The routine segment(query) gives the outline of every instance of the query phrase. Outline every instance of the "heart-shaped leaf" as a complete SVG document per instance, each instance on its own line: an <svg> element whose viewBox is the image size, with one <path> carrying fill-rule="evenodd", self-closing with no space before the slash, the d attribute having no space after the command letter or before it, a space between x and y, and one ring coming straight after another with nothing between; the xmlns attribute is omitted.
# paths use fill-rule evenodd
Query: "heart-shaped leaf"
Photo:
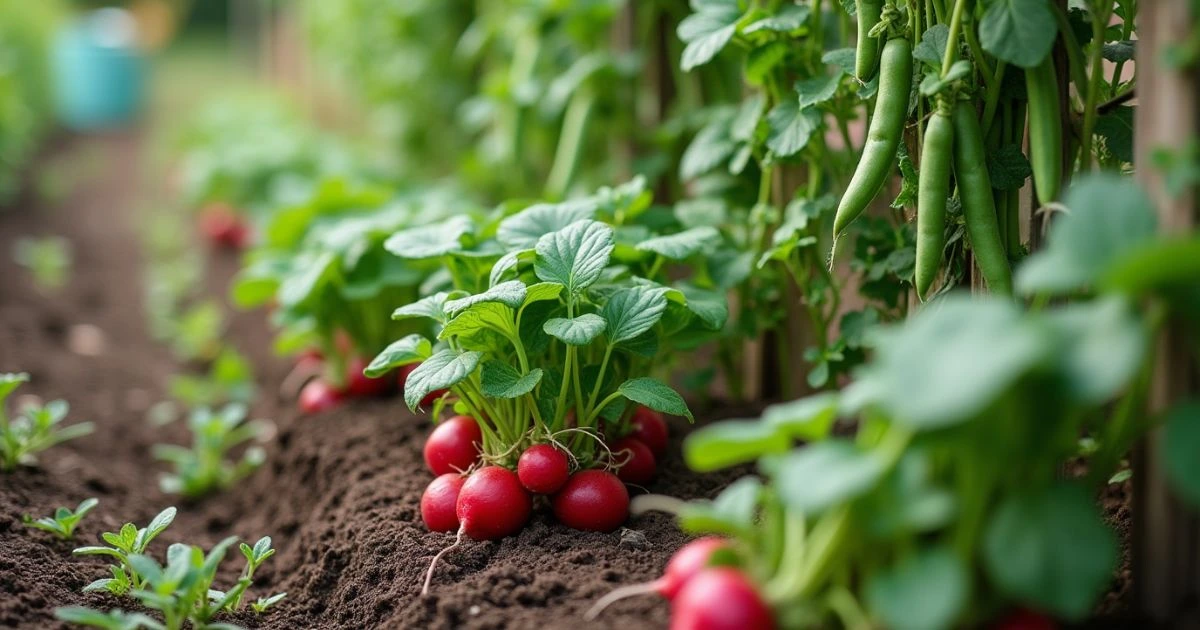
<svg viewBox="0 0 1200 630"><path fill-rule="evenodd" d="M612 294L601 310L602 317L608 322L607 337L610 344L616 344L634 339L652 328L661 318L668 304L665 295L667 290L638 286L620 290Z"/></svg>
<svg viewBox="0 0 1200 630"><path fill-rule="evenodd" d="M404 399L410 410L416 410L427 395L437 390L450 388L468 377L479 365L483 353L472 351L460 353L450 349L444 349L437 352L423 362L409 374L404 386Z"/></svg>
<svg viewBox="0 0 1200 630"><path fill-rule="evenodd" d="M553 318L544 323L544 332L568 344L578 346L587 345L604 331L607 323L603 317L595 314L584 314L571 319L563 318Z"/></svg>
<svg viewBox="0 0 1200 630"><path fill-rule="evenodd" d="M519 308L525 301L527 289L525 284L519 280L505 281L490 288L485 292L445 302L444 308L446 313L453 317L460 312L476 304L487 302L496 302L514 309Z"/></svg>
<svg viewBox="0 0 1200 630"><path fill-rule="evenodd" d="M536 248L537 257L534 264L535 273L541 279L548 282L556 282L564 286L568 294L573 297L598 280L608 264L614 246L613 229L607 225L593 220L582 220L574 223L561 230L545 235L539 239Z"/></svg>

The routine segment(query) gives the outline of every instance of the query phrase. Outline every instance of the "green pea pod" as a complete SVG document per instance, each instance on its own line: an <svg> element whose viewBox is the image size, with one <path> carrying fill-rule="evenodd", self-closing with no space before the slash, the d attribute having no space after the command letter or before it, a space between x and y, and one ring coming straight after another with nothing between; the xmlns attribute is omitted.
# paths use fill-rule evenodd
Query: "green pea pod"
<svg viewBox="0 0 1200 630"><path fill-rule="evenodd" d="M896 37L888 40L884 46L880 67L880 78L874 115L870 122L863 152L845 193L840 201L834 220L834 257L837 251L837 242L849 224L857 218L873 200L883 186L894 162L903 131L908 109L913 70L912 45L907 39Z"/></svg>
<svg viewBox="0 0 1200 630"><path fill-rule="evenodd" d="M855 64L855 76L861 82L865 83L873 78L879 62L879 38L868 35L878 22L881 16L883 2L879 0L856 0L856 10L858 25Z"/></svg>
<svg viewBox="0 0 1200 630"><path fill-rule="evenodd" d="M1052 58L1048 56L1040 65L1025 70L1028 101L1030 162L1032 167L1035 189L1039 203L1044 205L1055 200L1059 195L1062 177L1062 127L1059 111L1059 95L1058 84Z"/></svg>
<svg viewBox="0 0 1200 630"><path fill-rule="evenodd" d="M918 191L915 284L918 296L921 300L925 299L941 264L945 241L945 219L953 154L954 126L950 111L940 106L930 119L926 128L921 154Z"/></svg>
<svg viewBox="0 0 1200 630"><path fill-rule="evenodd" d="M1012 293L1011 271L1004 246L1001 240L994 198L986 163L986 151L980 126L974 109L968 102L959 102L956 106L953 117L954 129L954 170L967 229L976 263L993 293L1008 295Z"/></svg>

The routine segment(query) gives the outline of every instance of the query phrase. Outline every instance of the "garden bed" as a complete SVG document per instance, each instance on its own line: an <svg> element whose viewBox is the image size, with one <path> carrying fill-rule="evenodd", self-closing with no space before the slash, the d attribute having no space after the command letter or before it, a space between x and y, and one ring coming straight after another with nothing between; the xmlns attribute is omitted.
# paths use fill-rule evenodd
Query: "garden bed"
<svg viewBox="0 0 1200 630"><path fill-rule="evenodd" d="M168 351L149 338L143 318L142 263L136 244L138 135L131 134L67 143L59 151L74 152L98 142L114 156L58 205L43 208L30 196L0 215L0 251L9 252L18 236L54 234L71 240L76 264L63 294L43 297L9 256L0 256L0 371L28 371L32 383L21 392L70 401L72 419L94 421L96 433L45 452L38 468L26 468L2 479L0 498L0 627L58 628L52 612L59 606L80 603L102 609L131 604L105 595L81 593L80 588L105 573L101 560L71 556L73 545L20 525L21 514L41 515L94 496L101 504L81 525L76 540L85 545L128 520L143 523L168 504L181 507L176 521L150 549L161 556L168 543L182 541L207 547L229 534L249 539L272 535L280 553L257 574L254 596L285 590L289 597L263 619L247 614L234 620L247 626L274 628L420 627L425 628L520 628L580 626L583 610L616 585L652 579L686 538L665 515L638 516L612 535L568 530L541 511L520 535L497 542L468 542L439 564L430 596L420 596L421 581L433 555L452 541L454 535L429 533L419 519L418 500L430 477L419 454L430 421L408 414L399 400L356 401L328 414L298 418L294 403L273 396L288 367L270 354L267 326L262 313L234 313L228 338L254 361L260 394L253 415L274 420L277 429L264 467L236 489L191 505L159 491L156 477L163 467L150 456L153 443L181 442L186 434L178 424L160 428L147 424L146 409L164 397L168 377L178 369ZM685 424L675 424L671 451L652 490L685 498L712 496L743 470L711 475L687 474L678 453ZM669 615L665 603L647 596L617 603L591 627L664 626ZM209 261L209 282L212 293L221 295L238 263L233 255L217 255Z"/></svg>

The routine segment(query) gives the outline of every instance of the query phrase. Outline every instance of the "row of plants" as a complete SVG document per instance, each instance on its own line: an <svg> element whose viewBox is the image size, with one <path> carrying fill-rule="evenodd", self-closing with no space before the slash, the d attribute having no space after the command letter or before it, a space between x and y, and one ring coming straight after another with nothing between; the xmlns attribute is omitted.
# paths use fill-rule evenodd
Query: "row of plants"
<svg viewBox="0 0 1200 630"><path fill-rule="evenodd" d="M666 435L658 413L692 418L687 402L716 389L731 399L822 393L768 408L760 420L715 424L689 437L684 456L698 473L757 461L761 473L738 481L714 501L686 504L651 495L634 499L634 509L669 509L687 532L719 535L684 548L654 589L673 599L674 627L952 627L1008 620L1082 619L1109 585L1116 557L1115 538L1097 514L1095 492L1112 478L1132 443L1163 422L1180 441L1172 475L1186 478L1194 405L1156 416L1144 413L1153 364L1152 339L1167 318L1194 315L1195 240L1160 241L1149 201L1120 176L1085 177L1060 200L1073 171L1132 169L1132 57L1136 2L1092 0L1063 11L1045 0L803 3L694 0L684 16L664 4L578 3L462 10L440 3L412 3L367 29L362 5L316 4L338 17L320 21L347 63L363 64L425 44L403 74L384 64L362 74L379 110L410 124L396 141L398 165L420 154L434 128L448 136L400 181L361 171L325 176L302 198L280 203L257 193L266 210L233 291L236 302L271 308L279 348L314 376L298 394L304 411L327 411L347 397L401 393L406 406L439 422L424 450L432 480L420 505L431 531L486 540L517 533L543 494L559 522L578 529L612 531L627 520L631 487L650 482ZM648 90L628 73L599 74L617 82L602 91L564 83L569 103L537 113L524 90L556 102L554 72L571 72L595 49L612 59L632 51L646 70L666 55L679 98L655 124L650 147L629 136L647 124L618 106L574 101ZM1047 246L1030 257L1021 219L1021 190L1031 185L1035 205L1059 209ZM425 42L422 24L463 35L449 51ZM628 18L638 26L629 49L611 50L607 38ZM435 127L449 115L475 112L487 125ZM581 195L581 182L609 182L625 168L641 176ZM953 294L974 276L992 297L968 298ZM1081 462L1087 473L1067 481L1059 473L1067 462ZM1070 68L1065 83L1054 75L1056 47ZM433 76L447 79L418 97L406 96ZM666 23L679 38L654 39ZM855 432L833 431L839 418Z"/></svg>

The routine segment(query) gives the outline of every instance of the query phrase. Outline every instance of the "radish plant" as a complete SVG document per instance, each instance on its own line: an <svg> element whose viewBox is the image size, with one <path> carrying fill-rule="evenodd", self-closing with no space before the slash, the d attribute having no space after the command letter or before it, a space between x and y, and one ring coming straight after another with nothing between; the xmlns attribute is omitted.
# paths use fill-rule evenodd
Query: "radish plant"
<svg viewBox="0 0 1200 630"><path fill-rule="evenodd" d="M0 374L0 472L12 472L21 464L36 464L36 454L60 443L90 434L94 427L89 421L64 427L59 427L70 409L68 403L61 400L53 401L42 406L31 406L20 411L20 415L10 419L7 412L5 403L8 397L22 384L29 380L26 373Z"/></svg>
<svg viewBox="0 0 1200 630"><path fill-rule="evenodd" d="M395 341L366 368L369 376L417 362L404 392L407 405L416 410L428 393L445 388L454 399L455 408L478 420L483 461L513 469L526 446L553 441L568 450L579 469L601 465L609 455L602 439L631 433L629 401L666 413L691 417L679 394L650 375L661 352L690 347L717 334L727 316L722 298L683 282L678 288L663 283L664 250L680 260L703 253L707 233L654 237L637 220L650 202L639 181L564 204L538 204L502 218L491 227L478 228L461 217L395 234L385 246L399 257L442 258L454 285L396 310L395 318L428 320L440 329L435 339L416 334Z"/></svg>
<svg viewBox="0 0 1200 630"><path fill-rule="evenodd" d="M84 592L107 591L115 595L124 595L132 589L138 589L143 587L145 579L129 561L130 556L144 553L151 542L174 521L177 511L175 507L168 507L154 517L146 527L140 529L132 523L125 523L118 532L105 532L100 537L110 546L88 546L77 548L72 552L76 555L102 555L115 559L117 563L109 566L109 572L114 577L98 579L84 587Z"/></svg>
<svg viewBox="0 0 1200 630"><path fill-rule="evenodd" d="M52 516L33 519L28 513L22 517L22 521L25 525L51 533L63 540L71 540L78 525L87 514L98 505L99 501L95 498L90 498L81 502L74 510L64 507L57 508Z"/></svg>
<svg viewBox="0 0 1200 630"><path fill-rule="evenodd" d="M362 375L365 359L373 356L400 335L429 329L413 321L393 321L387 317L394 305L417 299L419 287L434 268L398 258L385 251L382 244L390 234L419 220L433 220L441 217L423 210L428 207L447 207L439 193L401 195L396 200L388 189L332 178L323 181L302 204L278 210L266 225L263 243L249 252L246 267L238 274L232 291L235 302L243 308L273 304L272 320L280 330L275 347L286 354L316 349L323 363L323 380L334 392L356 395L387 392L392 381L372 383Z"/></svg>
<svg viewBox="0 0 1200 630"><path fill-rule="evenodd" d="M873 342L874 355L845 390L769 407L758 420L722 422L696 431L684 444L688 466L701 472L757 461L765 479L743 477L714 500L682 504L659 496L635 500L635 510L660 508L675 512L685 531L727 536L731 551L714 554L710 564L736 566L771 609L776 623L787 627L828 624L940 628L985 624L1013 605L1073 622L1087 616L1108 585L1117 561L1116 538L1103 521L1093 498L1137 439L1164 422L1173 445L1165 467L1183 496L1200 497L1188 451L1200 444L1200 406L1186 402L1158 416L1144 412L1154 362L1150 342L1167 316L1195 313L1194 282L1200 239L1158 240L1151 202L1132 184L1109 175L1079 179L1063 202L1072 211L1053 226L1047 248L1031 257L1017 276L1017 290L1040 298L1071 295L1091 298L1065 306L1025 311L1011 300L950 296L898 326L879 331ZM1064 480L1057 471L1080 454L1079 436L1093 437L1084 477ZM832 427L839 416L858 418L854 437L833 436Z"/></svg>
<svg viewBox="0 0 1200 630"><path fill-rule="evenodd" d="M268 424L263 420L246 421L247 409L243 404L230 404L215 412L207 408L199 408L192 411L186 423L194 441L190 448L167 444L156 444L153 449L154 458L171 463L175 472L162 476L159 487L167 494L180 494L188 498L196 498L231 487L257 469L265 459L265 453L259 445L246 447L238 461L231 461L231 451L252 440L261 441L268 431Z"/></svg>

